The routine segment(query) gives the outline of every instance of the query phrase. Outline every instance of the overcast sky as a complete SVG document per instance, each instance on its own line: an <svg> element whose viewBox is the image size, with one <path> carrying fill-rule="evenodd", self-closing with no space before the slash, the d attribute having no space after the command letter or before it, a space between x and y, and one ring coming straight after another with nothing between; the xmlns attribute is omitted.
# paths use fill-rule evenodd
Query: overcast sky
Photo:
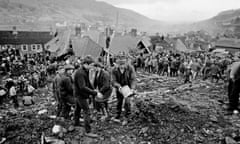
<svg viewBox="0 0 240 144"><path fill-rule="evenodd" d="M240 0L97 0L100 1L104 1L114 5L118 7L130 9L149 17L154 19L166 21L171 22L186 22L197 21L207 19L218 14L220 12L226 10L228 10L240 8Z"/></svg>

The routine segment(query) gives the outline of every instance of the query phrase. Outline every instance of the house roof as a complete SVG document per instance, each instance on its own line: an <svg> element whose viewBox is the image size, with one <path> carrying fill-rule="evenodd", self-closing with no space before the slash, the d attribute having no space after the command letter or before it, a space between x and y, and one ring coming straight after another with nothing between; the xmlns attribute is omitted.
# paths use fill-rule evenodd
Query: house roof
<svg viewBox="0 0 240 144"><path fill-rule="evenodd" d="M147 48L152 45L151 40L149 37L143 37L138 41L139 42L137 43L142 42L145 47Z"/></svg>
<svg viewBox="0 0 240 144"><path fill-rule="evenodd" d="M100 35L101 35L101 32L100 32L96 30L88 30L90 31L86 31L81 34L84 36L88 36L94 41L97 43L98 43Z"/></svg>
<svg viewBox="0 0 240 144"><path fill-rule="evenodd" d="M187 49L187 48L183 42L179 39L176 40L175 49L181 52L189 52L192 50Z"/></svg>
<svg viewBox="0 0 240 144"><path fill-rule="evenodd" d="M65 31L61 31L57 33L59 34L51 40L45 45L46 49L47 50L53 53L55 53L56 56L60 56L68 52L69 47L69 43L71 32L72 31L66 30Z"/></svg>
<svg viewBox="0 0 240 144"><path fill-rule="evenodd" d="M95 58L99 57L101 52L102 52L102 47L91 39L90 37L86 36L82 37L76 37L72 39L72 44L74 53L76 56L80 56L82 57L88 55L90 55Z"/></svg>
<svg viewBox="0 0 240 144"><path fill-rule="evenodd" d="M239 39L227 38L221 38L223 39L219 39L215 44L215 47L232 48L235 48L240 49L240 40Z"/></svg>
<svg viewBox="0 0 240 144"><path fill-rule="evenodd" d="M41 31L43 32L26 31L18 31L16 35L13 34L13 31L0 31L0 44L4 45L5 44L11 44L15 45L24 44L44 44L46 43L54 37L49 33L51 32Z"/></svg>
<svg viewBox="0 0 240 144"><path fill-rule="evenodd" d="M110 43L110 52L117 55L118 54L122 52L127 53L129 52L129 50L137 47L138 39L137 37L128 36L128 35L126 36L117 36L112 39Z"/></svg>

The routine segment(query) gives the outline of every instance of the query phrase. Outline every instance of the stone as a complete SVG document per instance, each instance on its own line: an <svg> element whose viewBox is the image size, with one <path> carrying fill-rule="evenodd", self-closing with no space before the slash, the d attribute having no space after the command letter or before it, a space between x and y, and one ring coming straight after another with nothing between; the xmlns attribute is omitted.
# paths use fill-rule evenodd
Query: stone
<svg viewBox="0 0 240 144"><path fill-rule="evenodd" d="M74 138L74 139L79 140L81 139L81 136L80 135L76 135Z"/></svg>
<svg viewBox="0 0 240 144"><path fill-rule="evenodd" d="M218 122L218 120L216 116L212 115L210 115L210 120L213 122Z"/></svg>
<svg viewBox="0 0 240 144"><path fill-rule="evenodd" d="M57 134L61 132L62 127L59 125L54 125L53 129L52 127L52 132L53 134Z"/></svg>
<svg viewBox="0 0 240 144"><path fill-rule="evenodd" d="M68 132L73 132L75 130L74 126L71 125L68 129Z"/></svg>
<svg viewBox="0 0 240 144"><path fill-rule="evenodd" d="M112 141L110 142L116 142L117 140L113 137L111 136L110 140Z"/></svg>
<svg viewBox="0 0 240 144"><path fill-rule="evenodd" d="M42 109L44 110L40 110L38 113L38 115L40 115L44 114L48 112L46 109Z"/></svg>
<svg viewBox="0 0 240 144"><path fill-rule="evenodd" d="M147 132L149 128L147 127L145 127L141 129L141 133L143 133L143 134Z"/></svg>
<svg viewBox="0 0 240 144"><path fill-rule="evenodd" d="M122 122L123 127L124 126L126 126L128 122L125 120Z"/></svg>
<svg viewBox="0 0 240 144"><path fill-rule="evenodd" d="M80 144L80 141L76 140L72 140L70 144Z"/></svg>
<svg viewBox="0 0 240 144"><path fill-rule="evenodd" d="M229 137L225 137L225 140L226 144L237 144L237 143L233 138Z"/></svg>
<svg viewBox="0 0 240 144"><path fill-rule="evenodd" d="M64 134L63 132L60 132L58 136L61 138L63 138Z"/></svg>

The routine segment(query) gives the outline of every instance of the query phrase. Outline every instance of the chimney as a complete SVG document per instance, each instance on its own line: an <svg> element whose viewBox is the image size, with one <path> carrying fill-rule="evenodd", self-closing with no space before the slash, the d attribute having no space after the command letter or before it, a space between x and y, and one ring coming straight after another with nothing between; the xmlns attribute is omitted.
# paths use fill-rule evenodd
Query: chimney
<svg viewBox="0 0 240 144"><path fill-rule="evenodd" d="M17 35L18 34L16 26L13 26L12 30L13 28L13 30L12 34L15 35Z"/></svg>

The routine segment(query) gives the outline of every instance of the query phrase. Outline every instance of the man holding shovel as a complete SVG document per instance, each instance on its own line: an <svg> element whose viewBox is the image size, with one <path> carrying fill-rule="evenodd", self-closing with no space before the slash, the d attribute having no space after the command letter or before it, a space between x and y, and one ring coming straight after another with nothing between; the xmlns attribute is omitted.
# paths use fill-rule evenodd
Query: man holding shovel
<svg viewBox="0 0 240 144"><path fill-rule="evenodd" d="M113 85L116 89L117 101L117 115L114 120L116 121L120 121L120 119L122 111L122 107L124 107L125 111L125 115L126 119L129 115L130 113L130 98L127 97L123 95L122 90L123 87L128 87L133 90L135 87L136 75L133 67L128 63L127 59L124 55L120 55L117 61L117 65L112 71L112 79Z"/></svg>

